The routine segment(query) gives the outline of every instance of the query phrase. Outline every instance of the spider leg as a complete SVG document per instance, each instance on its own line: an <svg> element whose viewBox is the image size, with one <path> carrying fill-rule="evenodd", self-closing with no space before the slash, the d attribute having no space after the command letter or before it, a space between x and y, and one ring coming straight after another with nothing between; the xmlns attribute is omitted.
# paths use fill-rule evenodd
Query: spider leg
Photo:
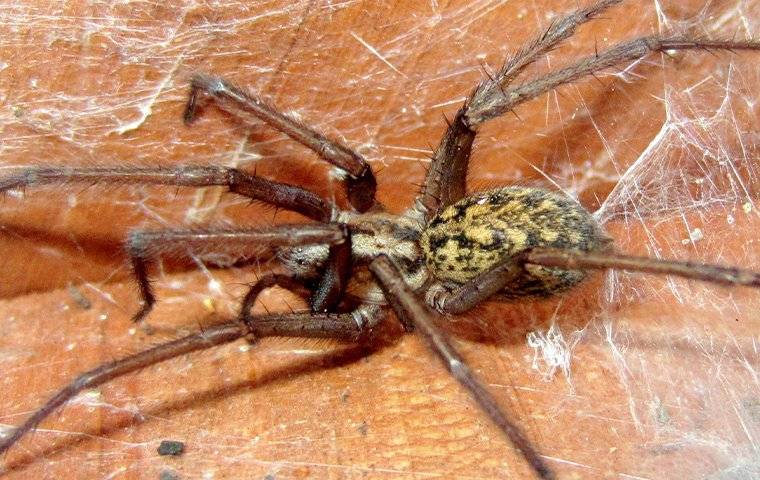
<svg viewBox="0 0 760 480"><path fill-rule="evenodd" d="M253 317L250 328L253 334L258 337L276 336L281 337L320 338L328 338L346 341L356 342L368 336L381 319L381 310L378 306L364 305L349 313L297 313L278 315L265 315Z"/></svg>
<svg viewBox="0 0 760 480"><path fill-rule="evenodd" d="M296 212L319 221L329 221L334 207L315 194L298 186L273 181L232 168L212 166L148 167L31 167L0 179L0 193L8 190L36 185L55 184L64 184L70 182L183 186L188 187L227 186L231 192Z"/></svg>
<svg viewBox="0 0 760 480"><path fill-rule="evenodd" d="M465 387L481 408L512 442L539 478L544 479L552 479L556 477L516 424L506 416L493 397L466 364L464 359L450 343L445 333L435 325L435 313L428 308L426 304L417 297L388 257L381 255L372 262L369 267L378 280L380 285L397 316L407 329L416 328L428 346L441 360L449 371L461 385Z"/></svg>
<svg viewBox="0 0 760 480"><path fill-rule="evenodd" d="M723 50L760 50L760 41L707 40L694 38L662 38L655 36L648 36L617 44L609 49L583 59L569 66L505 90L493 87L476 93L466 107L463 120L469 128L474 128L487 121L512 110L517 106L542 94L617 64L638 60L653 52L665 52L671 50L708 50L712 49ZM500 79L494 79L495 83Z"/></svg>
<svg viewBox="0 0 760 480"><path fill-rule="evenodd" d="M0 454L6 451L53 412L82 391L96 387L109 381L169 359L193 352L232 342L251 334L257 337L274 336L313 337L332 338L355 341L377 324L379 319L379 307L367 306L345 314L316 314L306 313L300 314L268 315L253 318L251 329L237 321L226 323L209 328L200 333L187 336L103 365L82 374L60 390L9 436L0 440Z"/></svg>
<svg viewBox="0 0 760 480"><path fill-rule="evenodd" d="M440 313L457 314L468 311L494 294L502 290L523 272L525 263L567 269L620 269L665 275L672 275L715 283L733 285L743 285L753 287L760 287L760 273L743 269L690 262L682 262L609 253L585 252L543 248L536 248L525 253L516 262L514 259L500 263L466 283L456 287L452 292L441 286L432 286L428 292L428 304L433 305Z"/></svg>
<svg viewBox="0 0 760 480"><path fill-rule="evenodd" d="M350 341L356 341L370 334L381 318L381 307L374 305L364 305L349 313L340 314L306 313L278 314L251 316L248 312L255 302L257 297L264 289L278 284L297 291L303 288L290 277L279 275L269 275L254 285L245 297L240 319L212 327L200 333L190 335L97 367L82 374L60 390L9 436L0 440L0 454L6 451L54 411L81 392L95 387L122 376L178 356L231 342L247 336L259 337L276 336L333 338Z"/></svg>
<svg viewBox="0 0 760 480"><path fill-rule="evenodd" d="M335 245L345 243L345 231L337 225L283 225L266 229L228 230L138 230L130 232L125 245L139 289L142 301L142 307L131 319L135 322L139 322L151 311L156 301L149 275L149 267L157 257L162 254L178 255L189 252L196 253L211 249L215 253L229 252L239 257L247 253L259 254L267 248L300 246L315 244Z"/></svg>
<svg viewBox="0 0 760 480"><path fill-rule="evenodd" d="M434 154L423 185L423 190L417 200L416 208L422 212L425 220L429 220L442 208L460 199L465 195L467 167L475 134L475 124L468 123L470 106L483 96L489 97L499 94L529 65L575 33L577 27L591 20L610 7L623 1L621 0L603 0L586 8L575 11L553 22L546 30L515 53L489 81L483 82L473 91L450 123L446 132Z"/></svg>
<svg viewBox="0 0 760 480"><path fill-rule="evenodd" d="M222 78L199 74L193 77L187 105L184 114L185 123L190 124L196 117L201 93L212 97L221 108L244 119L248 118L252 115L310 149L324 160L336 166L348 175L346 186L349 202L357 211L364 212L375 204L376 179L367 161L360 155L338 141L331 139L278 111L260 98L247 93Z"/></svg>
<svg viewBox="0 0 760 480"><path fill-rule="evenodd" d="M80 375L74 380L59 391L20 426L15 429L11 435L0 440L0 454L6 451L28 432L32 430L44 419L59 407L83 391L92 388L119 377L171 358L195 351L204 350L213 346L229 343L245 336L249 332L238 322L232 322L210 328L200 333L187 336L155 347L134 355L99 366Z"/></svg>
<svg viewBox="0 0 760 480"><path fill-rule="evenodd" d="M524 254L524 263L571 269L619 269L666 275L672 275L714 283L732 285L741 285L760 288L760 273L743 269L704 264L686 261L682 262L609 253L578 252L552 249L534 249Z"/></svg>
<svg viewBox="0 0 760 480"><path fill-rule="evenodd" d="M497 74L476 88L455 115L435 152L425 180L422 192L416 200L415 208L426 222L433 217L439 210L464 196L467 167L477 127L489 120L499 117L525 102L556 88L620 63L635 61L653 52L661 51L697 49L742 50L760 50L760 41L707 40L694 38L661 38L656 36L644 37L618 44L607 50L585 58L569 66L510 88L506 88L525 67L572 34L577 26L589 20L602 11L618 2L611 0L601 2L571 14L550 26L546 33L535 40L506 63Z"/></svg>
<svg viewBox="0 0 760 480"><path fill-rule="evenodd" d="M487 81L480 84L471 95L471 99L478 97L487 91L508 86L526 67L548 52L555 48L563 41L574 35L577 27L593 19L612 6L622 3L623 0L602 0L586 8L577 10L553 21L545 31L517 51L512 57L507 59L500 70L492 77L493 81Z"/></svg>
<svg viewBox="0 0 760 480"><path fill-rule="evenodd" d="M290 276L279 274L268 274L253 284L242 301L238 321L255 337L276 336L314 338L331 338L355 342L368 335L381 319L381 308L377 305L361 305L351 312L344 313L300 312L281 314L251 315L251 310L261 292L274 286L280 286L305 297L310 293L302 283Z"/></svg>
<svg viewBox="0 0 760 480"><path fill-rule="evenodd" d="M280 286L305 297L310 293L302 283L290 276L279 274L268 274L260 279L251 287L242 301L238 321L255 337L277 336L286 337L321 338L330 338L355 342L369 335L381 319L382 309L377 305L361 305L351 312L345 313L299 312L283 314L251 315L251 310L261 292L274 286Z"/></svg>
<svg viewBox="0 0 760 480"><path fill-rule="evenodd" d="M324 313L335 309L343 298L346 287L351 277L352 269L352 244L350 234L347 228L344 227L343 242L331 245L328 255L328 262L320 278L320 280L312 296L310 303L312 313L320 312Z"/></svg>
<svg viewBox="0 0 760 480"><path fill-rule="evenodd" d="M497 264L466 283L458 286L452 292L441 286L433 285L427 292L427 303L435 308L439 312L449 314L459 314L470 310L496 293L502 290L516 279L524 270L523 263L509 260Z"/></svg>
<svg viewBox="0 0 760 480"><path fill-rule="evenodd" d="M337 227L341 234L339 238L326 241L310 242L330 245L328 254L327 263L313 292L309 291L302 296L309 297L310 308L312 313L326 313L334 310L343 298L346 286L351 278L352 256L352 247L350 233L345 226ZM284 275L274 274L269 274L258 281L247 293L242 304L241 318L245 319L257 296L262 289L277 285L293 290L302 289L303 285L300 281Z"/></svg>

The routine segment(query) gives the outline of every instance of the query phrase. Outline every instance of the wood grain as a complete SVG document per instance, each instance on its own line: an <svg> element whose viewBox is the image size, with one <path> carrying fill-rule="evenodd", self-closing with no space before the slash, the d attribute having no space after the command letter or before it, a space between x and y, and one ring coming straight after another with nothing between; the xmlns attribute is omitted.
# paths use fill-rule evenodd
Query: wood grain
<svg viewBox="0 0 760 480"><path fill-rule="evenodd" d="M191 129L180 122L189 76L198 70L222 75L265 96L365 154L379 173L379 199L396 212L411 204L430 151L466 92L509 53L576 1L326 2L315 1L126 3L26 2L1 9L6 28L0 39L2 114L0 164L3 168L42 163L61 165L232 163L330 195L342 195L325 167L309 153L262 126L246 127L211 106ZM170 470L182 478L526 478L524 464L415 336L399 336L393 326L373 354L329 342L268 340L252 346L239 343L168 362L79 397L2 459L6 478L86 478L153 479ZM622 274L596 277L563 299L490 306L446 324L467 358L562 478L727 478L757 467L752 448L760 431L756 349L758 293ZM760 267L755 213L757 157L756 59L750 55L679 53L672 59L657 55L618 74L601 76L524 105L514 115L487 125L478 137L468 183L471 190L512 183L563 187L600 216L623 252ZM157 276L159 305L149 319L153 334L128 323L138 301L119 246L129 229L167 225L260 225L301 219L209 189L67 187L28 188L23 195L7 195L0 204L0 321L0 424L16 425L77 372L230 317L245 286L270 265L198 272L191 262L170 260ZM748 1L726 0L701 11L704 1L666 2L659 18L652 1L631 1L582 29L579 35L530 72L541 72L625 39L669 27L728 36L760 35L760 11ZM573 347L569 380L560 370L548 379L530 366L536 351L525 342L529 332L545 332L553 319ZM704 184L690 182L685 189L666 187L674 170L689 178L706 178L717 194L704 201ZM185 442L184 456L160 457L155 450L165 438ZM274 290L264 300L270 310L298 305L298 300ZM678 131L665 128L693 118L714 120L711 128L694 121ZM705 164L704 155L723 150L726 156ZM698 228L703 240L681 242ZM717 173L699 170L713 164Z"/></svg>

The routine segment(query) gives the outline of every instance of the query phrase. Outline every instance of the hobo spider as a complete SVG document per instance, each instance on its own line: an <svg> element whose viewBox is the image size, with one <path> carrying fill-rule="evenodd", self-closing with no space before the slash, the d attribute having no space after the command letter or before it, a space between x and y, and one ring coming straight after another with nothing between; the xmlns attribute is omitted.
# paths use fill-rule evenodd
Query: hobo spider
<svg viewBox="0 0 760 480"><path fill-rule="evenodd" d="M32 168L4 178L4 189L75 180L119 181L157 183L188 186L229 185L232 191L264 201L279 197L272 203L345 228L290 227L265 233L270 237L254 236L253 242L291 248L282 256L293 272L298 273L308 287L325 295L311 294L313 315L295 323L296 333L281 315L251 316L250 307L261 288L277 283L298 291L303 285L293 283L292 277L268 276L250 290L238 321L188 338L189 349L207 348L209 343L227 342L251 333L255 336L300 334L309 329L308 335L336 337L356 340L371 330L353 327L365 320L370 326L379 321L374 309L362 311L361 319L346 313L336 326L333 318L320 318L320 311L338 312L342 305L344 284L350 277L345 258L351 251L356 265L369 264L406 327L428 331L423 335L438 345L438 354L450 348L440 343L446 340L429 322L430 313L414 302L412 293L396 291L402 279L424 293L429 303L445 313L465 312L506 285L522 285L511 293L545 294L570 288L581 276L535 274L528 279L523 270L543 272L536 265L586 268L611 266L648 271L665 265L644 260L625 261L609 255L606 238L592 219L564 198L538 189L492 190L485 197L470 197L470 202L434 220L440 209L463 196L466 165L475 127L524 101L559 85L574 80L580 69L570 67L556 85L517 81L515 89L505 81L497 87L478 89L467 107L454 116L425 183L425 190L415 210L402 222L397 218L384 218L335 213L332 207L298 188L287 194L285 188L223 168L186 166L168 169L100 168L84 170ZM486 266L470 257L483 235L481 224L469 239L471 230L452 233L449 221L492 204L491 210L499 209L513 201L532 211L538 207L552 222L532 227L535 231L513 237L503 229L497 242L489 237L480 244L487 250ZM133 233L127 243L145 305L134 317L142 321L154 301L146 274L155 254L170 250L172 242L183 249L198 246L199 232ZM356 211L364 212L380 209L373 202L374 181L365 163L348 150L322 155L347 172L347 198ZM656 45L651 41L632 43L621 50L604 50L588 61L600 67L638 59L644 53L635 49L758 48L754 43L694 41L677 39ZM507 421L496 418L501 415L485 389L476 383L472 375L465 373L460 378L513 441L539 476L549 478L553 474L527 440ZM597 259L586 253L568 258L555 252L542 251L543 243L531 243L535 250L516 253L517 262L507 274L494 275L493 245L524 242L534 234L547 240L550 247L599 252ZM250 103L237 88L216 77L198 76L193 80L193 91L185 119L194 119L194 100L209 94L226 109L237 110L239 103ZM757 279L751 272L666 264L663 271L710 280L756 285ZM403 242L389 260L373 260L372 242L386 243L399 240ZM356 285L348 292L360 301L379 300L379 292L366 292L366 285ZM168 347L158 347L139 366L179 353ZM546 41L538 56L553 47L552 32L562 31L564 23L558 21L539 42ZM575 18L580 22L615 2L602 2L583 11ZM424 264L440 273L430 274L425 269L415 248L419 236L422 251L428 251ZM330 245L328 267L315 243ZM458 369L462 366L451 351L442 356ZM114 375L109 373L98 380L73 388L90 387ZM442 227L438 232L422 234L428 224ZM291 135L299 136L287 122L279 127ZM241 234L231 240L215 237L217 244L240 241ZM430 290L432 277L448 281ZM472 285L476 290L459 290L454 284ZM499 99L519 94L504 106ZM390 238L382 238L387 226L392 225ZM314 137L308 133L300 139L307 144ZM453 251L452 242L469 253ZM302 242L303 250L295 250L294 243ZM500 75L511 80L511 71ZM402 278L394 268L401 266ZM303 264L315 266L300 270ZM454 149L446 143L460 144Z"/></svg>

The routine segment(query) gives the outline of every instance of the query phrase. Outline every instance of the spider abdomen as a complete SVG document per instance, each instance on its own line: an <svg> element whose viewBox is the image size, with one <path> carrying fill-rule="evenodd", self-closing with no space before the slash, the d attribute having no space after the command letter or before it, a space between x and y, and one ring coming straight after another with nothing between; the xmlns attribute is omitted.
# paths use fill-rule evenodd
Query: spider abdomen
<svg viewBox="0 0 760 480"><path fill-rule="evenodd" d="M507 187L473 194L444 209L432 219L422 234L420 244L428 266L438 280L461 284L465 283L499 263L515 257L527 249L539 247L589 251L601 250L609 241L590 213L572 199L557 193L537 188L521 187ZM568 288L580 282L586 275L581 271L571 271L528 264L524 275L502 292L506 296L548 295Z"/></svg>

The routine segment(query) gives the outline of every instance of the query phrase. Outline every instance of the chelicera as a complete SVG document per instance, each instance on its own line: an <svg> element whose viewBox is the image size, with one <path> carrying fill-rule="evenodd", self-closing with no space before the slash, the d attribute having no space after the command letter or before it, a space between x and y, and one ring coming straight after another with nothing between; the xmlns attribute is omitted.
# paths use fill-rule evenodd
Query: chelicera
<svg viewBox="0 0 760 480"><path fill-rule="evenodd" d="M234 168L189 165L170 168L95 167L91 168L30 167L0 180L0 191L54 183L80 182L150 184L191 187L226 186L229 192L297 212L316 221L313 225L280 225L269 229L185 230L133 231L125 243L143 302L133 319L142 322L156 302L149 274L157 256L181 251L262 244L277 250L290 275L270 274L261 278L244 296L237 319L96 368L79 376L0 442L0 452L7 450L60 406L83 390L170 358L245 338L251 341L266 336L327 337L366 343L390 306L407 331L418 331L431 349L519 451L538 478L555 478L552 470L526 436L498 405L436 324L436 317L465 312L493 297L546 296L565 291L580 282L588 269L620 268L681 276L719 283L760 286L760 274L734 268L632 257L618 254L591 215L576 202L559 193L536 188L506 187L466 195L466 174L472 147L479 126L542 94L614 65L636 60L652 52L694 49L760 50L759 42L649 37L627 41L556 71L515 84L526 67L573 34L576 28L622 0L606 0L564 16L509 58L498 72L477 86L451 120L433 155L421 191L412 206L400 215L389 214L375 199L376 179L368 162L356 152L281 113L258 98L215 76L194 76L184 118L189 125L207 101L244 119L252 115L306 146L343 174L350 209L342 209L301 187L272 181ZM311 311L283 314L252 315L251 311L260 292L277 284L308 297Z"/></svg>

